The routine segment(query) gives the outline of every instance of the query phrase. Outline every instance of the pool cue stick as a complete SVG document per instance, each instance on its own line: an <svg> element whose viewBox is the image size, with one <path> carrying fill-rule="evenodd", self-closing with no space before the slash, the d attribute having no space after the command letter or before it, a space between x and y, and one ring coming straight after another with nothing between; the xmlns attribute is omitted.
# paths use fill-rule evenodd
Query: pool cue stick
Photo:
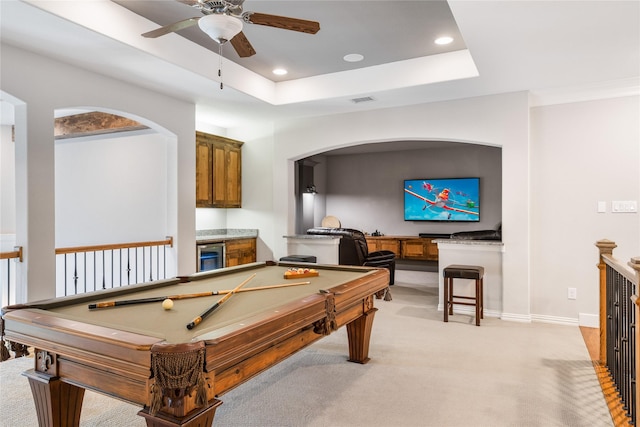
<svg viewBox="0 0 640 427"><path fill-rule="evenodd" d="M181 294L155 297L116 301L109 301L96 303L87 305L89 309L97 309L128 305L148 303L157 302L161 302L167 299L177 300L184 299L203 297L229 294L233 290L221 290L217 291L211 291L199 293L187 294ZM250 288L239 289L237 292L247 292L294 286L310 284L310 281L306 281L302 282L298 282L261 286Z"/></svg>
<svg viewBox="0 0 640 427"><path fill-rule="evenodd" d="M199 316L193 319L186 327L190 330L192 329L200 323L208 316L214 311L228 300L243 286L255 277L257 273L251 274L251 276L241 283L229 293L224 296L217 302L209 308Z"/></svg>

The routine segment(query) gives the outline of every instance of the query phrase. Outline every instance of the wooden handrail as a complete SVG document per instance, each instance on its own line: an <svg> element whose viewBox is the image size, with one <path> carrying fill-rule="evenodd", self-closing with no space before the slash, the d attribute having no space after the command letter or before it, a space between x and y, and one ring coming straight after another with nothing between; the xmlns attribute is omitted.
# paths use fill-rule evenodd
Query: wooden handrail
<svg viewBox="0 0 640 427"><path fill-rule="evenodd" d="M22 248L23 247L19 246L14 248L17 250L10 252L0 252L0 260L3 259L9 259L18 258L19 262L23 262L23 253Z"/></svg>
<svg viewBox="0 0 640 427"><path fill-rule="evenodd" d="M158 246L167 245L173 248L173 238L170 236L165 239L167 240L157 241L135 242L115 244L100 245L59 248L55 250L55 254L64 254L110 250L154 246Z"/></svg>

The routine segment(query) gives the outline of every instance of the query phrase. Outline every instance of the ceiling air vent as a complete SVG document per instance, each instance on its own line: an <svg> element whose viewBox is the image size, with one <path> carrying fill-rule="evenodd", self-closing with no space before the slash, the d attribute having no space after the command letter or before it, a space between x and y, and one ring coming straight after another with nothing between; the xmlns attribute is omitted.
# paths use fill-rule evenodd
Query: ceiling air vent
<svg viewBox="0 0 640 427"><path fill-rule="evenodd" d="M352 102L358 104L360 103L374 101L375 99L369 96L365 96L367 97L363 97L351 99Z"/></svg>

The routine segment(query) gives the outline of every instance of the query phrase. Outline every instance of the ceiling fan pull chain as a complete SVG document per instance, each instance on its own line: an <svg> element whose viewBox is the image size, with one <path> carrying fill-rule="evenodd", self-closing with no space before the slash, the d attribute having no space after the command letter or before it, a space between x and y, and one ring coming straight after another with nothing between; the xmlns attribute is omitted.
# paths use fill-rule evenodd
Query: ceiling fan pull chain
<svg viewBox="0 0 640 427"><path fill-rule="evenodd" d="M222 75L222 44L224 43L219 43L219 66L218 75L220 79L220 90L224 89L223 88Z"/></svg>

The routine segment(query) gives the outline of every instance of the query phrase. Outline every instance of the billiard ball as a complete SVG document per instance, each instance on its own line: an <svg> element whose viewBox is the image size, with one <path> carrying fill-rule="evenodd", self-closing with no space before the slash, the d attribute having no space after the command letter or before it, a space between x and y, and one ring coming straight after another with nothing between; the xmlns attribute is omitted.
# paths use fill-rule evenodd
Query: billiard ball
<svg viewBox="0 0 640 427"><path fill-rule="evenodd" d="M163 309L168 310L170 310L173 306L173 300L169 299L165 299L162 303L162 305Z"/></svg>

